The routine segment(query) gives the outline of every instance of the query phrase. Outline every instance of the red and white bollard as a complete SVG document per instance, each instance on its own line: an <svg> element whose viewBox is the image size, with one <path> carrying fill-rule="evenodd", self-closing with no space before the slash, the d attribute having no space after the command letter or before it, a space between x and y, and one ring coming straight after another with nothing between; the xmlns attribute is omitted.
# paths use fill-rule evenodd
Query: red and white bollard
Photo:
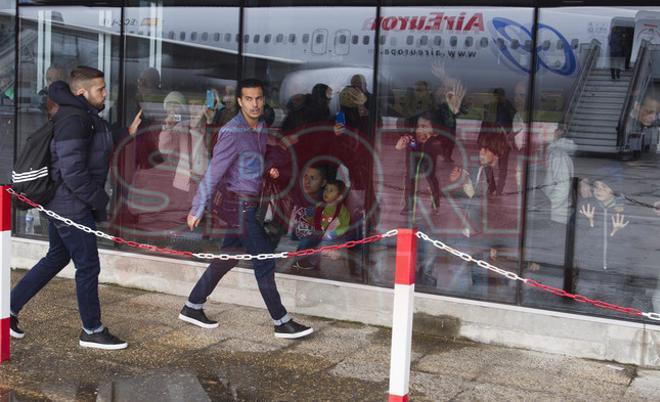
<svg viewBox="0 0 660 402"><path fill-rule="evenodd" d="M414 295L414 288L416 272L417 248L417 238L415 234L416 229L398 229L396 255L396 264L393 311L391 359L390 365L389 402L408 402L411 353Z"/></svg>
<svg viewBox="0 0 660 402"><path fill-rule="evenodd" d="M0 186L0 363L10 359L10 273L11 251L11 195L7 192L8 186Z"/></svg>

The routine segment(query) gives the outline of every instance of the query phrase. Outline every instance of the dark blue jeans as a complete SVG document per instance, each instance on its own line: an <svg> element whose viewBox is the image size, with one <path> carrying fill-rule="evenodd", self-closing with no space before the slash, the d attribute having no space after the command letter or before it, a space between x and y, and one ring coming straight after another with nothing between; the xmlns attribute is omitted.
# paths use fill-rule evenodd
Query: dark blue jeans
<svg viewBox="0 0 660 402"><path fill-rule="evenodd" d="M98 292L98 278L100 267L96 237L73 227L67 226L62 223L50 220L49 225L49 249L45 257L40 260L18 283L11 292L11 312L17 315L25 304L35 295L58 273L73 259L76 271L75 277L78 305L83 327L91 332L101 327L101 313ZM91 212L83 218L75 219L77 223L96 229L95 223Z"/></svg>
<svg viewBox="0 0 660 402"><path fill-rule="evenodd" d="M239 226L234 234L229 234L224 238L222 246L223 251L233 250L238 247L242 247L250 254L273 253L273 248L262 225L256 219L257 204L255 202L240 200L237 204L237 210ZM282 304L275 280L275 262L272 258L268 260L252 260L255 275L261 295L272 318L278 321L288 313ZM213 291L223 276L238 264L238 260L213 260L191 291L188 301L194 304L204 304L208 297Z"/></svg>

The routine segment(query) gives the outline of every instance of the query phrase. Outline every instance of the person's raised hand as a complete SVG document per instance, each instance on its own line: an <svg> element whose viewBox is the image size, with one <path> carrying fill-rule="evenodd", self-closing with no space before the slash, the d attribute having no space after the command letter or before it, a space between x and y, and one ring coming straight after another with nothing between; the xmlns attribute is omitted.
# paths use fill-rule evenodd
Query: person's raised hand
<svg viewBox="0 0 660 402"><path fill-rule="evenodd" d="M135 136L140 125L142 121L141 117L142 115L142 109L140 109L138 113L136 115L131 124L128 128L128 134L134 137Z"/></svg>

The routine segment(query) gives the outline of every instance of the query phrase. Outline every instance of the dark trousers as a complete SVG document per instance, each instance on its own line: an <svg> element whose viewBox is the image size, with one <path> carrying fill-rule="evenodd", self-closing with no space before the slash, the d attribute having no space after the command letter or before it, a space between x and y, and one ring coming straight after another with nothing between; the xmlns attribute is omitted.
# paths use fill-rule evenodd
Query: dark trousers
<svg viewBox="0 0 660 402"><path fill-rule="evenodd" d="M511 151L510 148L506 148L506 149L500 157L499 155L497 170L498 170L497 179L495 179L495 175L492 167L486 167L485 172L487 176L488 190L489 193L496 193L499 195L503 194L506 182L508 171L508 164L509 156Z"/></svg>
<svg viewBox="0 0 660 402"><path fill-rule="evenodd" d="M273 248L263 227L256 219L257 202L241 200L237 202L238 226L235 234L229 234L223 241L222 250L233 249L237 247L242 247L250 254L273 253ZM275 260L269 259L267 260L252 260L255 275L261 295L272 318L278 321L288 313L282 304L275 280ZM238 260L213 260L193 288L188 299L191 304L203 304L225 274L238 264Z"/></svg>
<svg viewBox="0 0 660 402"><path fill-rule="evenodd" d="M415 195L419 194L420 180L425 177L431 190L434 207L438 208L440 200L440 186L435 171L435 167L437 155L431 153L421 152L408 152L406 156L407 164L407 179L405 185L406 188L405 209L412 209Z"/></svg>
<svg viewBox="0 0 660 402"><path fill-rule="evenodd" d="M18 314L25 304L35 295L58 273L73 259L76 271L75 277L78 305L81 319L84 328L91 331L101 327L101 314L98 293L98 278L100 267L96 237L80 230L57 221L49 221L49 249L45 257L40 260L19 282L13 289L11 293L11 310L14 314ZM95 222L90 211L83 219L76 219L76 222L96 230Z"/></svg>

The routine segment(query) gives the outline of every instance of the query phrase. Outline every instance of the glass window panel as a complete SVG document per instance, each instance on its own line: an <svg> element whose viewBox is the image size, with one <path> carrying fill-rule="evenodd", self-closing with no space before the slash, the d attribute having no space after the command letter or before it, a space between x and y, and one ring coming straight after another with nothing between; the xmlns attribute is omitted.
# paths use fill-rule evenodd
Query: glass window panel
<svg viewBox="0 0 660 402"><path fill-rule="evenodd" d="M524 272L525 276L549 285L609 303L649 311L659 310L658 267L660 256L656 234L660 228L659 198L656 184L660 178L659 128L660 124L660 63L660 7L581 7L577 8L544 8L540 10L537 34L539 43L534 110L530 150ZM551 294L523 288L524 305L614 317L632 317L584 303L568 302ZM526 96L522 87L518 89L522 100Z"/></svg>
<svg viewBox="0 0 660 402"><path fill-rule="evenodd" d="M375 150L381 171L374 169L373 178L378 210L376 229L413 226L444 242L504 269L517 272L521 253L518 245L521 237L525 162L523 150L512 144L519 134L514 123L524 116L526 108L514 100L514 87L529 84L529 56L519 48L511 54L497 46L498 41L510 43L513 38L523 39L533 22L533 8L507 8L442 7L383 7L381 28L388 27L400 37L412 37L416 43L428 34L441 39L433 43L446 42L448 47L389 49L381 49L378 68L380 80L378 84L380 129L376 131ZM439 250L425 242L419 242L416 290L479 299L513 303L516 295L516 285ZM374 248L369 259L379 262L368 272L373 283L391 283L394 272L387 261L394 256L385 249ZM473 37L477 37L484 46L474 47ZM444 18L434 18L441 12Z"/></svg>
<svg viewBox="0 0 660 402"><path fill-rule="evenodd" d="M48 88L54 81L68 80L71 70L80 65L96 68L105 73L105 81L108 94L100 115L111 123L118 123L119 113L119 86L120 8L74 6L48 7L20 7L19 53L18 58L19 69L18 84L14 87L19 110L17 142L20 149L27 137L48 121L49 116L56 112L56 105L47 101ZM17 211L17 232L23 234L33 234L47 236L48 220L38 213ZM152 29L154 21L146 20L142 29ZM108 222L99 223L99 230L109 231ZM115 208L115 203L111 202L108 207L111 212ZM105 191L112 193L109 181Z"/></svg>
<svg viewBox="0 0 660 402"><path fill-rule="evenodd" d="M130 35L126 36L125 83L125 117L129 122L139 109L143 111L142 124L135 140L124 143L118 151L114 168L118 177L114 195L116 203L112 221L118 234L130 239L187 250L217 250L218 235L216 229L218 222L208 213L198 229L192 232L185 228L185 220L199 181L207 166L218 130L235 115L237 109L234 95L237 75L239 12L237 7L146 6L125 8L125 18L140 25L149 20L153 27L142 35ZM160 41L160 32L178 31L190 40ZM208 93L212 103L212 110L205 114ZM208 41L208 32L213 32L222 26L222 32L216 32L212 41ZM202 46L192 42L196 40L205 41Z"/></svg>
<svg viewBox="0 0 660 402"><path fill-rule="evenodd" d="M364 154L357 154L368 150L370 115L375 112L375 101L370 97L373 74L373 41L374 31L362 27L375 17L375 7L251 7L244 10L244 29L246 33L272 32L283 28L302 36L304 46L261 47L246 43L243 64L243 76L260 78L267 83L266 101L271 111L267 113L273 135L286 137L295 144L284 151L284 160L289 160L292 166L277 183L279 190L295 204L294 212L281 215L281 209L270 207L275 214L268 225L278 243L277 251L291 250L341 242L363 237L366 232L364 217L369 174ZM329 255L298 260L302 267L318 267L308 270L293 267L285 262L278 262L278 271L350 281L363 281L359 273L366 249L353 249ZM322 197L321 182L314 178L322 173L331 179L340 179L349 189L343 201L341 226L336 239L314 239L314 206ZM335 118L337 111L343 111L349 132L338 137L334 132ZM327 209L324 214L326 221L336 219ZM328 26L327 21L342 21Z"/></svg>

